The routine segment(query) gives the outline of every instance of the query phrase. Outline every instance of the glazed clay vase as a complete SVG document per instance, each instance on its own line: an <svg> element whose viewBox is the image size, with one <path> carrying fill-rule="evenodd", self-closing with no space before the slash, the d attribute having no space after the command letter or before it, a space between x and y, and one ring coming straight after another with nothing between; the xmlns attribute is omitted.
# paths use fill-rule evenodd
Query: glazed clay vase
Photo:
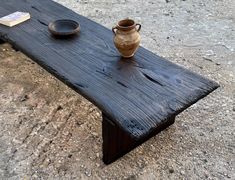
<svg viewBox="0 0 235 180"><path fill-rule="evenodd" d="M136 24L134 20L129 19L125 19L118 22L117 26L113 27L112 30L115 35L114 36L114 43L116 47L120 53L124 58L128 58L132 57L137 50L139 46L140 42L140 36L139 32L141 28L141 26L140 24Z"/></svg>

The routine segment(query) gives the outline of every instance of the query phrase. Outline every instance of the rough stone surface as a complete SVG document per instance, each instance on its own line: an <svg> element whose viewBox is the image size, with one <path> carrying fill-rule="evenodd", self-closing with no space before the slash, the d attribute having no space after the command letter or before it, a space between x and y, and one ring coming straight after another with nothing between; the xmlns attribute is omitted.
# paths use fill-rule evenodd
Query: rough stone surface
<svg viewBox="0 0 235 180"><path fill-rule="evenodd" d="M144 0L111 0L90 1L84 0L56 0L59 2L81 14L110 28L119 20L127 17L132 18L142 24L142 45L148 49L170 60L218 82L222 86L217 90L182 113L177 117L175 124L119 160L109 166L105 166L102 161L101 114L97 108L53 77L21 53L13 50L8 43L0 46L0 179L144 179L235 179L235 50L235 0Z"/></svg>

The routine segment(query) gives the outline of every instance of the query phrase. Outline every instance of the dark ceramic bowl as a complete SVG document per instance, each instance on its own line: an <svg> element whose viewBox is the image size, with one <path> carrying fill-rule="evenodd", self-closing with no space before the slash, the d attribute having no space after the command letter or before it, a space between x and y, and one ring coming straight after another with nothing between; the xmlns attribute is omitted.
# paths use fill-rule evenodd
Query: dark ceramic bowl
<svg viewBox="0 0 235 180"><path fill-rule="evenodd" d="M53 22L49 23L48 28L51 33L56 36L69 36L77 34L80 30L80 25L76 21L64 19L60 19L62 20L57 20Z"/></svg>

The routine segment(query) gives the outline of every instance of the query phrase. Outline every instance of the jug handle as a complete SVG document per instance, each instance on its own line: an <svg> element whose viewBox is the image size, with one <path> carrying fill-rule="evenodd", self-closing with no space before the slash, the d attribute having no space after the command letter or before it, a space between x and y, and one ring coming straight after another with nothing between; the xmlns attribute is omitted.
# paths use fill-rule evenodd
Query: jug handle
<svg viewBox="0 0 235 180"><path fill-rule="evenodd" d="M140 26L137 28L137 32L139 32L141 28L141 24L137 23L139 24L134 25L136 26Z"/></svg>
<svg viewBox="0 0 235 180"><path fill-rule="evenodd" d="M115 35L116 33L115 28L117 31L117 26L113 26L115 27L112 27L112 30Z"/></svg>
<svg viewBox="0 0 235 180"><path fill-rule="evenodd" d="M141 24L137 23L136 26L136 27L139 26L137 29L137 31L138 33L141 29Z"/></svg>

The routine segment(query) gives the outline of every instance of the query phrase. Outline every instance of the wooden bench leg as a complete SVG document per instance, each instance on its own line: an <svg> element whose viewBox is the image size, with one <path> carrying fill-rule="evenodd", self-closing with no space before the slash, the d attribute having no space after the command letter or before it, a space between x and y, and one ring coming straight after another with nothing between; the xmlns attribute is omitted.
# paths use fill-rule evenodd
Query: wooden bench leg
<svg viewBox="0 0 235 180"><path fill-rule="evenodd" d="M136 140L135 142L126 132L125 133L122 129L109 119L103 114L102 128L103 144L103 160L105 164L108 164L114 161L128 152L134 148L136 144Z"/></svg>
<svg viewBox="0 0 235 180"><path fill-rule="evenodd" d="M168 120L162 125L157 128L146 137L141 139L137 140L133 138L127 133L124 131L111 120L103 113L102 115L103 117L102 126L103 146L103 161L105 164L109 164L121 157L130 151L150 138L174 123L175 119L175 117L173 117Z"/></svg>

